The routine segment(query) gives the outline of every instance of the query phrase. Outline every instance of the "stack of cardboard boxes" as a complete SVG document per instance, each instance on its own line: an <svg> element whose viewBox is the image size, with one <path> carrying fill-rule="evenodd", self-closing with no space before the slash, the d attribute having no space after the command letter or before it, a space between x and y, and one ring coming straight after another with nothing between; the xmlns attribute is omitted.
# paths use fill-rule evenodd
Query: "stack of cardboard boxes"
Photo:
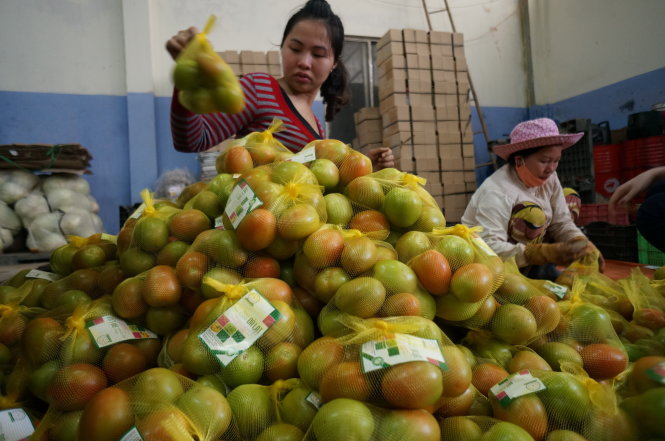
<svg viewBox="0 0 665 441"><path fill-rule="evenodd" d="M261 72L268 73L276 77L281 76L281 68L279 51L273 51L265 52L244 50L242 51L224 51L218 53L231 68L238 77L253 72Z"/></svg>
<svg viewBox="0 0 665 441"><path fill-rule="evenodd" d="M382 145L392 148L398 169L419 175L427 180L426 188L443 209L448 222L458 222L476 186L474 149L469 98L468 68L464 54L462 34L445 32L407 29L387 31L377 44L377 54L379 101L378 113L381 117ZM356 127L360 149L364 148L360 140L368 126L365 120L356 115ZM369 110L361 109L368 115Z"/></svg>

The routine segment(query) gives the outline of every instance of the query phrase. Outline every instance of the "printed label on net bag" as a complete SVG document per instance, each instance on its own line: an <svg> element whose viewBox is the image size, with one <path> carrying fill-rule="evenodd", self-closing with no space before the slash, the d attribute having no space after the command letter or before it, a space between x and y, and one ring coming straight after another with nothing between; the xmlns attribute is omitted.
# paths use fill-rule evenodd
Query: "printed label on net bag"
<svg viewBox="0 0 665 441"><path fill-rule="evenodd" d="M86 326L96 345L101 348L124 341L151 338L158 338L158 335L147 329L138 325L129 324L119 318L108 315L87 321Z"/></svg>
<svg viewBox="0 0 665 441"><path fill-rule="evenodd" d="M296 154L289 158L285 159L285 161L297 162L302 163L307 163L316 160L316 150L313 146L302 150Z"/></svg>
<svg viewBox="0 0 665 441"><path fill-rule="evenodd" d="M230 194L225 208L225 212L234 228L235 229L248 213L261 206L263 203L245 180L241 179L235 186Z"/></svg>
<svg viewBox="0 0 665 441"><path fill-rule="evenodd" d="M27 439L34 431L34 427L30 418L24 410L19 408L0 411L0 440L5 441L17 441Z"/></svg>
<svg viewBox="0 0 665 441"><path fill-rule="evenodd" d="M228 364L254 344L280 317L279 311L267 300L255 290L251 290L228 309L213 323L198 336L224 366Z"/></svg>
<svg viewBox="0 0 665 441"><path fill-rule="evenodd" d="M32 269L24 276L27 278L31 278L42 279L47 280L53 282L59 280L61 276L57 274L36 269Z"/></svg>
<svg viewBox="0 0 665 441"><path fill-rule="evenodd" d="M122 436L119 441L144 441L143 437L140 434L137 428L136 427L132 427L129 431Z"/></svg>
<svg viewBox="0 0 665 441"><path fill-rule="evenodd" d="M646 370L646 375L651 379L655 381L660 383L665 384L665 362L661 362Z"/></svg>
<svg viewBox="0 0 665 441"><path fill-rule="evenodd" d="M502 407L507 407L515 398L537 392L546 388L541 380L532 376L528 370L524 370L516 373L499 382L490 389L497 399Z"/></svg>
<svg viewBox="0 0 665 441"><path fill-rule="evenodd" d="M558 284L548 280L547 280L543 283L543 287L551 292L560 299L563 299L566 295L568 291L568 289L566 286Z"/></svg>
<svg viewBox="0 0 665 441"><path fill-rule="evenodd" d="M439 367L444 370L448 369L437 341L433 339L426 339L406 334L395 333L393 338L389 338L382 340L375 340L367 342L362 345L360 354L362 371L366 373L399 364L414 361L424 361L429 362Z"/></svg>
<svg viewBox="0 0 665 441"><path fill-rule="evenodd" d="M307 401L311 404L318 410L321 406L323 404L322 401L321 397L317 392L313 391L306 396L306 401Z"/></svg>

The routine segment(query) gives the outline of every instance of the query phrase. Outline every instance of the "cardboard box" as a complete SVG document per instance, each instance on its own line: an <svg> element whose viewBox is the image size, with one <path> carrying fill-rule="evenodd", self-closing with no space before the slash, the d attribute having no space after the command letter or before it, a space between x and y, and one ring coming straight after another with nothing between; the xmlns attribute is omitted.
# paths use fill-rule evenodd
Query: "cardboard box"
<svg viewBox="0 0 665 441"><path fill-rule="evenodd" d="M434 109L431 103L420 105L411 105L411 119L414 121L434 121Z"/></svg>
<svg viewBox="0 0 665 441"><path fill-rule="evenodd" d="M431 70L430 54L423 54L419 52L418 53L418 65L419 69L424 70Z"/></svg>
<svg viewBox="0 0 665 441"><path fill-rule="evenodd" d="M470 144L466 143L467 144L462 144L462 156L465 157L475 157L474 148L474 144Z"/></svg>
<svg viewBox="0 0 665 441"><path fill-rule="evenodd" d="M407 70L404 68L396 68L385 72L381 71L378 72L379 88L384 80L385 81L394 80L392 79L406 81L407 79Z"/></svg>
<svg viewBox="0 0 665 441"><path fill-rule="evenodd" d="M236 63L227 63L236 76L238 76L242 75L242 72L241 65Z"/></svg>
<svg viewBox="0 0 665 441"><path fill-rule="evenodd" d="M426 42L418 42L417 44L416 42L417 49L417 53L420 55L425 55L430 56L430 47L428 43Z"/></svg>
<svg viewBox="0 0 665 441"><path fill-rule="evenodd" d="M403 40L402 33L402 29L390 29L377 41L377 50L382 48L385 45L390 42L402 42Z"/></svg>
<svg viewBox="0 0 665 441"><path fill-rule="evenodd" d="M437 121L436 125L437 131L440 135L443 134L455 134L459 142L460 138L460 127L458 121Z"/></svg>
<svg viewBox="0 0 665 441"><path fill-rule="evenodd" d="M435 132L419 132L413 131L412 134L413 144L419 144L423 145L428 144L436 145L437 141L436 134Z"/></svg>
<svg viewBox="0 0 665 441"><path fill-rule="evenodd" d="M453 54L453 55L456 59L459 58L464 58L465 56L464 46L452 46Z"/></svg>
<svg viewBox="0 0 665 441"><path fill-rule="evenodd" d="M468 66L467 61L465 57L457 57L459 58L455 58L455 71L458 72L468 72Z"/></svg>
<svg viewBox="0 0 665 441"><path fill-rule="evenodd" d="M431 93L432 89L431 88L431 82L427 82L416 79L408 79L408 89L409 93Z"/></svg>
<svg viewBox="0 0 665 441"><path fill-rule="evenodd" d="M417 70L416 73L419 80L429 82L431 88L432 78L432 71L430 70Z"/></svg>
<svg viewBox="0 0 665 441"><path fill-rule="evenodd" d="M425 189L432 197L439 196L443 195L443 186L440 181L437 181L427 180L424 186Z"/></svg>
<svg viewBox="0 0 665 441"><path fill-rule="evenodd" d="M415 161L410 157L402 157L398 159L395 159L395 166L401 171L411 173L415 172Z"/></svg>
<svg viewBox="0 0 665 441"><path fill-rule="evenodd" d="M378 89L379 95L379 100L382 100L392 94L397 93L407 93L407 86L406 81L392 78L380 82Z"/></svg>
<svg viewBox="0 0 665 441"><path fill-rule="evenodd" d="M474 170L475 172L475 157L463 157L463 166L464 170Z"/></svg>
<svg viewBox="0 0 665 441"><path fill-rule="evenodd" d="M354 121L356 125L357 125L366 120L379 120L379 125L380 123L381 115L380 115L378 107L366 107L358 109L354 114Z"/></svg>
<svg viewBox="0 0 665 441"><path fill-rule="evenodd" d="M439 157L446 160L451 159L462 159L462 153L461 148L459 144L438 144ZM455 170L460 170L464 168L462 167L458 168Z"/></svg>
<svg viewBox="0 0 665 441"><path fill-rule="evenodd" d="M440 162L441 170L447 172L458 171L463 170L463 159L460 155L460 157L442 157Z"/></svg>
<svg viewBox="0 0 665 441"><path fill-rule="evenodd" d="M239 51L223 51L221 52L217 52L218 55L228 64L239 64L240 62L240 56L238 52Z"/></svg>
<svg viewBox="0 0 665 441"><path fill-rule="evenodd" d="M455 107L459 107L459 99L458 95L444 94L437 94L439 93L433 95L434 107L438 108L443 107L448 107L450 106Z"/></svg>
<svg viewBox="0 0 665 441"><path fill-rule="evenodd" d="M416 42L404 42L404 53L408 55L411 54L418 54L418 46Z"/></svg>
<svg viewBox="0 0 665 441"><path fill-rule="evenodd" d="M407 68L410 69L418 69L420 68L418 62L418 56L415 52L413 53L406 53L405 55Z"/></svg>
<svg viewBox="0 0 665 441"><path fill-rule="evenodd" d="M444 45L452 45L452 35L450 32L438 31L428 31L428 37L430 44Z"/></svg>
<svg viewBox="0 0 665 441"><path fill-rule="evenodd" d="M472 171L465 171L464 174L464 182L467 183L475 183L476 181L476 177L475 170L470 170Z"/></svg>
<svg viewBox="0 0 665 441"><path fill-rule="evenodd" d="M412 144L412 138L410 132L399 132L389 135L383 132L382 142L385 146L390 147L399 147L403 146L407 144Z"/></svg>
<svg viewBox="0 0 665 441"><path fill-rule="evenodd" d="M432 58L437 57L454 57L454 49L452 45L448 44L430 44L430 54Z"/></svg>
<svg viewBox="0 0 665 441"><path fill-rule="evenodd" d="M370 144L376 144L380 145L383 141L383 135L381 130L373 130L366 128L357 128L356 132L358 140L360 146L364 146Z"/></svg>
<svg viewBox="0 0 665 441"><path fill-rule="evenodd" d="M271 51L267 52L267 61L269 65L281 65L281 59L280 52L278 51Z"/></svg>
<svg viewBox="0 0 665 441"><path fill-rule="evenodd" d="M389 42L376 52L376 62L378 66L393 56L398 55L404 55L404 48L402 42Z"/></svg>
<svg viewBox="0 0 665 441"><path fill-rule="evenodd" d="M413 29L403 29L402 32L404 42L411 42L415 43L416 41L416 31Z"/></svg>
<svg viewBox="0 0 665 441"><path fill-rule="evenodd" d="M383 114L387 112L390 108L401 106L409 106L409 101L406 93L394 93L380 100L379 107L380 113Z"/></svg>
<svg viewBox="0 0 665 441"><path fill-rule="evenodd" d="M412 121L411 124L412 130L415 132L424 132L435 133L436 131L436 123L433 121Z"/></svg>
<svg viewBox="0 0 665 441"><path fill-rule="evenodd" d="M435 94L441 94L448 95L457 94L457 86L456 82L446 81L433 81L433 89Z"/></svg>
<svg viewBox="0 0 665 441"><path fill-rule="evenodd" d="M282 69L280 65L272 65L272 64L268 66L268 73L269 73L273 76L278 77L282 75Z"/></svg>
<svg viewBox="0 0 665 441"><path fill-rule="evenodd" d="M438 149L436 144L419 144L413 143L413 154L415 158L436 158L436 170L439 170L438 163L439 157L438 153Z"/></svg>
<svg viewBox="0 0 665 441"><path fill-rule="evenodd" d="M377 63L377 68L380 75L384 75L394 69L406 69L406 60L404 55L393 55L381 63Z"/></svg>
<svg viewBox="0 0 665 441"><path fill-rule="evenodd" d="M457 76L454 71L446 70L432 70L432 81L437 81L456 82L457 80Z"/></svg>
<svg viewBox="0 0 665 441"><path fill-rule="evenodd" d="M477 190L477 186L476 182L469 182L465 183L465 192L469 193L470 192L475 192L476 188ZM468 202L467 203L468 205Z"/></svg>
<svg viewBox="0 0 665 441"><path fill-rule="evenodd" d="M415 30L415 41L418 43L428 43L428 31L422 30Z"/></svg>
<svg viewBox="0 0 665 441"><path fill-rule="evenodd" d="M431 56L431 66L432 70L440 70L455 71L456 69L455 59L451 56Z"/></svg>
<svg viewBox="0 0 665 441"><path fill-rule="evenodd" d="M387 127L398 121L407 121L407 122L411 120L411 114L409 106L396 106L389 109L385 112L379 112L381 116L382 122L383 127Z"/></svg>
<svg viewBox="0 0 665 441"><path fill-rule="evenodd" d="M453 46L463 46L464 42L464 38L463 33L455 32L457 33L452 33L452 42Z"/></svg>
<svg viewBox="0 0 665 441"><path fill-rule="evenodd" d="M415 156L416 170L419 172L425 171L430 172L436 172L437 176L436 181L440 181L438 175L440 171L439 158L435 157L422 157L417 154Z"/></svg>
<svg viewBox="0 0 665 441"><path fill-rule="evenodd" d="M398 121L384 128L383 129L383 134L389 136L399 133L405 133L411 135L411 121Z"/></svg>
<svg viewBox="0 0 665 441"><path fill-rule="evenodd" d="M447 106L435 107L435 117L437 121L459 121L459 109L457 105L449 105Z"/></svg>
<svg viewBox="0 0 665 441"><path fill-rule="evenodd" d="M416 162L415 166L416 174L421 177L425 179L428 182L432 181L433 182L440 182L440 172L437 171L423 170L418 169L418 163Z"/></svg>
<svg viewBox="0 0 665 441"><path fill-rule="evenodd" d="M408 96L409 101L407 102L413 107L423 107L427 106L428 107L433 108L432 103L433 105L433 95L430 91L429 93L409 93Z"/></svg>

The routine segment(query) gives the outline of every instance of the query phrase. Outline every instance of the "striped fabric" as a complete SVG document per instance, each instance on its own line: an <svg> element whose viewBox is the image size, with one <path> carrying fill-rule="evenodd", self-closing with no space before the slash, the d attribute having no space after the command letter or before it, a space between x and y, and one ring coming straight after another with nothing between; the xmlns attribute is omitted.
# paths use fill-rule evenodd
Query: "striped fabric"
<svg viewBox="0 0 665 441"><path fill-rule="evenodd" d="M266 73L251 73L242 77L240 82L245 94L245 108L241 113L233 115L221 113L203 114L195 114L184 108L177 98L177 90L174 91L171 107L171 127L174 146L176 150L184 152L198 152L207 150L235 135L242 137L249 133L266 130L274 118L282 119L284 130L273 134L276 138L292 151L297 152L310 141L321 138L297 111L286 94L280 87L276 79ZM322 124L317 120L318 132L323 133Z"/></svg>

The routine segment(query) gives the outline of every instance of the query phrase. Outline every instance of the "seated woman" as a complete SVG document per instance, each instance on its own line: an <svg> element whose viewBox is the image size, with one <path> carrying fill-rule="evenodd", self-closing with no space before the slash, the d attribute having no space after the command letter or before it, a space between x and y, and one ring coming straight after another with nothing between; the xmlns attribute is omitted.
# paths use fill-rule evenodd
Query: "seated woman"
<svg viewBox="0 0 665 441"><path fill-rule="evenodd" d="M520 123L510 132L511 144L494 146L494 152L508 162L486 179L474 194L462 218L462 223L471 226L480 226L484 229L479 234L501 258L506 259L514 256L522 272L530 278L554 280L559 274L554 265L567 265L596 249L573 222L556 170L563 151L573 145L582 137L584 133L560 134L555 122L545 117ZM604 269L604 261L601 255L599 259L600 271Z"/></svg>

